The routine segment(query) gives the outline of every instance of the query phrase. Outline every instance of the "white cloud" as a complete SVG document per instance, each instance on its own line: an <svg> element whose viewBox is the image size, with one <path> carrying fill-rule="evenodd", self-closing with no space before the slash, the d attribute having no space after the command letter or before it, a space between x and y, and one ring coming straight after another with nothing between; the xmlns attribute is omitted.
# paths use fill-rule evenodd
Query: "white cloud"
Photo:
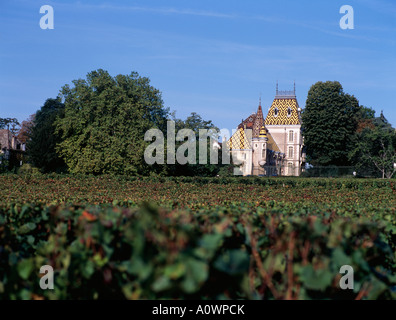
<svg viewBox="0 0 396 320"><path fill-rule="evenodd" d="M131 6L119 6L111 4L99 4L95 5L89 4L84 4L80 2L75 3L54 3L55 6L64 6L76 8L98 9L103 10L127 11L146 12L161 14L168 14L187 15L208 17L221 18L236 18L236 15L232 14L201 10L184 9L180 9L165 7L153 7Z"/></svg>

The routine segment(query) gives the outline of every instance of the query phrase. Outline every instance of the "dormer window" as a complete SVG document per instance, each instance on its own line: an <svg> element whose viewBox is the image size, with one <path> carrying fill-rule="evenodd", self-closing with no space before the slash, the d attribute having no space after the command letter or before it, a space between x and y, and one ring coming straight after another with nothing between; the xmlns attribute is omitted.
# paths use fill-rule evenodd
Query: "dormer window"
<svg viewBox="0 0 396 320"><path fill-rule="evenodd" d="M279 113L279 112L278 108L275 108L274 111L274 116L277 117Z"/></svg>
<svg viewBox="0 0 396 320"><path fill-rule="evenodd" d="M292 109L290 108L288 108L287 112L287 116L290 117L292 113Z"/></svg>

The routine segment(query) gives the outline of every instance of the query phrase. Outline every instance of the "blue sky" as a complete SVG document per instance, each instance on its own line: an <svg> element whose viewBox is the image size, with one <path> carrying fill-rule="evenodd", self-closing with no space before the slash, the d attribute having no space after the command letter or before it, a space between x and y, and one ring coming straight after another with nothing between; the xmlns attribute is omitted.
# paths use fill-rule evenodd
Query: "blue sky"
<svg viewBox="0 0 396 320"><path fill-rule="evenodd" d="M62 86L78 78L84 78L89 71L101 68L109 71L112 75L127 74L133 71L150 78L152 85L162 91L165 106L175 111L178 117L184 118L195 111L205 119L210 119L220 128L234 129L239 122L257 109L260 93L264 112L268 109L274 97L277 79L281 90L291 90L295 79L299 104L304 108L309 87L317 81L337 80L341 82L345 92L355 95L361 104L375 109L377 117L382 110L392 125L396 126L396 2L392 0L318 0L314 1L200 0L146 0L132 1L120 0L70 1L0 0L0 117L15 117L22 121L41 107L46 99L57 95ZM54 7L55 29L42 31L39 26L41 5L50 5ZM342 30L339 25L341 6L347 4L354 8L355 30Z"/></svg>

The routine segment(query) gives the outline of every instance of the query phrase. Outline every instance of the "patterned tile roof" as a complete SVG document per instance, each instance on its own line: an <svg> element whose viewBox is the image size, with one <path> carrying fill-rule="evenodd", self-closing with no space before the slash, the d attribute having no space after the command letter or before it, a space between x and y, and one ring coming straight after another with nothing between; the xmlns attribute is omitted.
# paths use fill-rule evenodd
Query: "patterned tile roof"
<svg viewBox="0 0 396 320"><path fill-rule="evenodd" d="M276 97L273 102L268 112L267 116L265 120L265 125L301 125L301 120L298 111L299 106L296 98L278 98Z"/></svg>
<svg viewBox="0 0 396 320"><path fill-rule="evenodd" d="M254 122L256 118L256 113L252 113L249 117L244 120L239 124L238 128L242 128L253 129Z"/></svg>
<svg viewBox="0 0 396 320"><path fill-rule="evenodd" d="M227 147L231 150L236 150L251 149L251 145L247 136L244 129L242 128L238 128L238 129L227 142Z"/></svg>
<svg viewBox="0 0 396 320"><path fill-rule="evenodd" d="M257 111L253 126L253 132L252 134L253 138L258 137L261 129L264 124L264 119L262 111L261 104L260 104Z"/></svg>

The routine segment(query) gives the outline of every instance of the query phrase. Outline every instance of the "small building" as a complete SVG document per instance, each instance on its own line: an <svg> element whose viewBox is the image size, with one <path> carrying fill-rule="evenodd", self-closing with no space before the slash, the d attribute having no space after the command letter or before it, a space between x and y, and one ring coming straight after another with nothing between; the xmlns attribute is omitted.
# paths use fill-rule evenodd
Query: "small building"
<svg viewBox="0 0 396 320"><path fill-rule="evenodd" d="M24 152L25 150L25 144L20 142L17 138L10 130L6 129L0 129L0 154L3 154L5 157L5 159L8 159L10 155L10 151Z"/></svg>
<svg viewBox="0 0 396 320"><path fill-rule="evenodd" d="M1 150L5 149L20 150L25 151L25 144L20 142L17 138L10 130L6 129L0 129L0 148Z"/></svg>
<svg viewBox="0 0 396 320"><path fill-rule="evenodd" d="M276 94L272 104L269 109L267 115L264 117L260 100L257 112L253 113L239 124L237 130L227 142L227 146L231 153L235 162L242 163L240 167L244 176L252 175L261 176L299 176L305 165L305 154L301 129L301 109L298 104L295 92L295 85L293 91L279 91L277 84Z"/></svg>

